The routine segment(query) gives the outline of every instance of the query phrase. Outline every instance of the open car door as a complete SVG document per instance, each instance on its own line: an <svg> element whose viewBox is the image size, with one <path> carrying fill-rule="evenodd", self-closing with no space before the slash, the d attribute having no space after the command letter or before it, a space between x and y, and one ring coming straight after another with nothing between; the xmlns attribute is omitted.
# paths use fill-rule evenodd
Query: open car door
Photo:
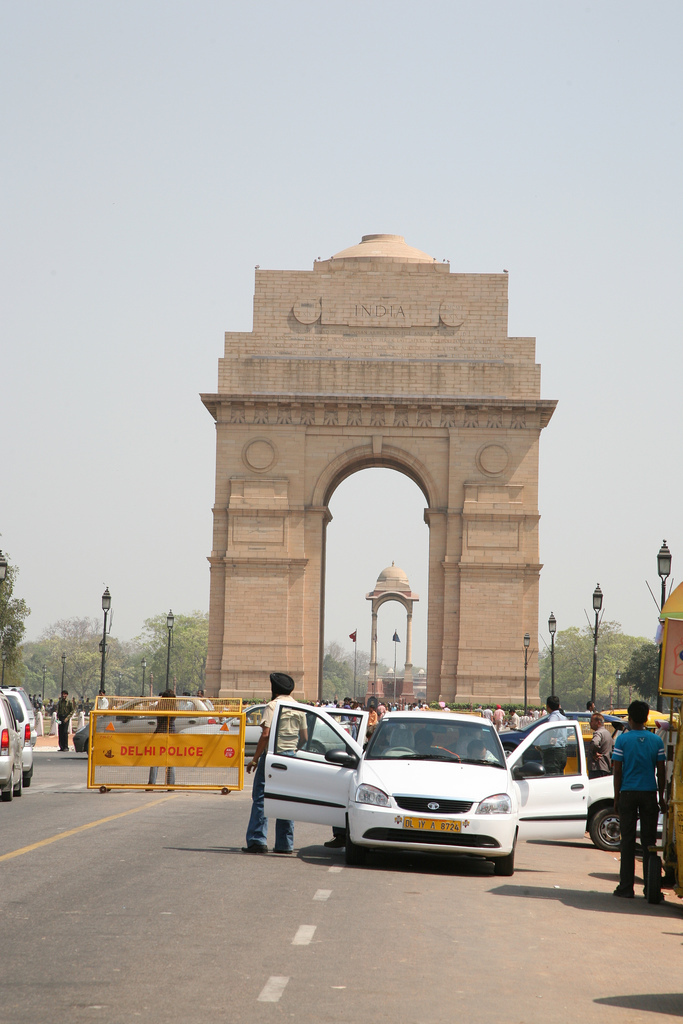
<svg viewBox="0 0 683 1024"><path fill-rule="evenodd" d="M517 792L519 808L519 839L549 839L583 838L586 829L588 798L588 781L584 746L579 723L567 719L544 724L530 734L509 757L508 762Z"/></svg>
<svg viewBox="0 0 683 1024"><path fill-rule="evenodd" d="M290 702L278 701L266 751L264 808L266 816L343 827L345 826L349 791L357 762L362 754L362 746L351 734L356 726L360 737L364 736L368 712L344 710L345 721L337 721L324 710ZM346 752L352 758L348 767L330 763L324 755L333 750Z"/></svg>

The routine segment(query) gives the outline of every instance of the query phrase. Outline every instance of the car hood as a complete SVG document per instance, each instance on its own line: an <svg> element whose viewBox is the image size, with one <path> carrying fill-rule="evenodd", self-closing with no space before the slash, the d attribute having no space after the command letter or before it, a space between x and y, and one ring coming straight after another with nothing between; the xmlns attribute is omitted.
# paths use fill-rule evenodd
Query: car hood
<svg viewBox="0 0 683 1024"><path fill-rule="evenodd" d="M363 760L360 767L359 782L375 786L390 794L397 794L469 800L474 803L494 794L511 791L510 772L506 769L457 763L433 762L414 760L387 760Z"/></svg>

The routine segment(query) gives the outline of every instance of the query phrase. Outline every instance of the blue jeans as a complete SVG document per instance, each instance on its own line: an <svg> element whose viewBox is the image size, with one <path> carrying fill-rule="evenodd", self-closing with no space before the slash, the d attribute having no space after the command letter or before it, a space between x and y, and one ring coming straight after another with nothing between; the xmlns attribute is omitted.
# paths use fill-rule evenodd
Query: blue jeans
<svg viewBox="0 0 683 1024"><path fill-rule="evenodd" d="M166 785L175 785L175 768L171 766L165 769L165 775ZM150 767L148 785L154 785L156 784L158 768L155 766Z"/></svg>
<svg viewBox="0 0 683 1024"><path fill-rule="evenodd" d="M246 846L267 846L267 835L268 823L264 813L265 775L265 755L261 755L254 774L252 794L252 808L246 835ZM275 846L275 851L289 851L293 849L294 822L290 820L276 819Z"/></svg>

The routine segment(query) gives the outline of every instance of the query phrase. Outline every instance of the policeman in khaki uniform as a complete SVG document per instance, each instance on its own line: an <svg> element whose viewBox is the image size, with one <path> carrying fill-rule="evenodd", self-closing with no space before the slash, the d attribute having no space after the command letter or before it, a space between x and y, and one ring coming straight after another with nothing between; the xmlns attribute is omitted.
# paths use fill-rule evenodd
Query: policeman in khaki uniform
<svg viewBox="0 0 683 1024"><path fill-rule="evenodd" d="M288 674L275 672L270 674L272 699L266 706L261 724L261 733L253 759L247 765L247 773L255 772L252 791L252 809L246 835L246 846L242 848L244 853L267 853L267 819L264 813L265 775L265 753L277 703L288 698L294 688L294 681ZM294 753L308 739L306 715L304 711L289 709L279 717L277 753L286 755ZM276 819L276 827L274 852L280 854L292 854L294 823L290 820Z"/></svg>

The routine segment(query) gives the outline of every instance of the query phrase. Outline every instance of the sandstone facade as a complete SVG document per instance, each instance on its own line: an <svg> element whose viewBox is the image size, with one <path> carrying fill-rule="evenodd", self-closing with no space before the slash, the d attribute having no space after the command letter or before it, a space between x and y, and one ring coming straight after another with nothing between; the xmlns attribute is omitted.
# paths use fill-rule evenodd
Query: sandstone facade
<svg viewBox="0 0 683 1024"><path fill-rule="evenodd" d="M540 368L535 362L535 339L507 337L507 274L451 274L450 267L407 245L400 236L372 235L305 272L257 270L252 333L227 333L216 393L201 396L216 422L217 442L207 693L258 699L269 692L268 673L274 668L293 675L298 697L316 698L321 677L326 533L329 499L342 479L364 467L391 467L414 479L425 495L429 540L427 699L518 701L523 691L523 634L538 635L538 441L557 403L540 399ZM539 696L536 656L530 661L529 700Z"/></svg>

